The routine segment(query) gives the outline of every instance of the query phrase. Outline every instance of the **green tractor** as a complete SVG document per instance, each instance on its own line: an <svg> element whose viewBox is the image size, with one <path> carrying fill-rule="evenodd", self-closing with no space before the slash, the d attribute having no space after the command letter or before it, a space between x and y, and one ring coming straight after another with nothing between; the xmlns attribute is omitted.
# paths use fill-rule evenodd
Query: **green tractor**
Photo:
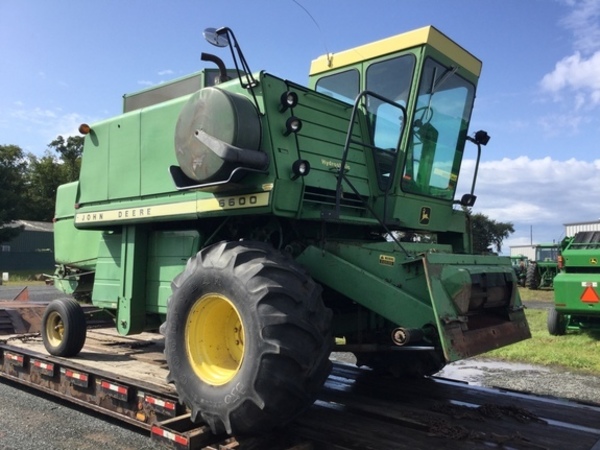
<svg viewBox="0 0 600 450"><path fill-rule="evenodd" d="M512 266L518 281L518 285L522 287L526 287L527 272L529 261L527 257L520 254L515 256L511 256L510 258Z"/></svg>
<svg viewBox="0 0 600 450"><path fill-rule="evenodd" d="M558 272L558 257L560 252L559 245L554 243L548 244L540 244L535 246L535 259L528 262L526 275L525 286L532 290L547 288L552 290L554 279Z"/></svg>
<svg viewBox="0 0 600 450"><path fill-rule="evenodd" d="M205 420L215 432L241 433L263 431L287 422L311 405L330 371L330 351L354 352L360 365L396 375L417 376L433 374L450 362L473 356L531 337L509 258L471 254L472 242L464 207L473 207L476 170L468 191L457 198L457 184L467 142L478 160L489 137L485 131L467 134L482 62L434 28L427 27L314 60L307 87L262 71L252 72L231 29L208 29L204 36L217 47L230 47L234 68L229 70L218 56L203 54L203 59L217 64L185 78L124 97L124 114L79 129L86 135L79 181L58 188L55 224L56 286L110 313L121 336L159 329L165 335L165 354L170 380L195 421ZM85 339L85 320L77 301L59 300L48 305L42 335L47 351L58 356L73 356L81 350Z"/></svg>
<svg viewBox="0 0 600 450"><path fill-rule="evenodd" d="M561 255L558 260L560 270L554 280L554 291L555 307L549 310L547 324L548 330L551 335L564 335L567 330L600 329L600 292L599 288L600 278L600 231L583 231L577 233L572 237L563 239Z"/></svg>

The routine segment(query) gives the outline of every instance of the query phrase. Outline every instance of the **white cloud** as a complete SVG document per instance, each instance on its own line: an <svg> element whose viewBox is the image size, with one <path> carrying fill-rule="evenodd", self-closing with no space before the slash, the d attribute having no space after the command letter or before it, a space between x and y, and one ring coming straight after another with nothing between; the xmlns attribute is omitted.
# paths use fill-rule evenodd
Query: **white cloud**
<svg viewBox="0 0 600 450"><path fill-rule="evenodd" d="M562 22L565 27L573 32L575 39L575 47L586 53L594 53L600 46L600 26L598 25L600 18L600 0L569 0L565 3L574 9L564 18Z"/></svg>
<svg viewBox="0 0 600 450"><path fill-rule="evenodd" d="M155 83L151 81L147 80L138 80L137 83L138 84L140 85L149 87L155 85Z"/></svg>
<svg viewBox="0 0 600 450"><path fill-rule="evenodd" d="M541 83L542 89L553 93L557 93L564 90L571 90L576 92L580 96L586 91L589 99L595 104L598 104L597 98L600 94L600 50L588 57L584 57L580 52L576 52L572 55L564 58L557 63L553 71L542 78ZM581 98L577 101L581 104Z"/></svg>
<svg viewBox="0 0 600 450"><path fill-rule="evenodd" d="M554 70L543 77L540 83L541 89L554 95L556 99L572 99L575 108L593 107L600 104L600 0L568 0L564 2L572 8L569 14L563 19L562 23L573 35L574 53L564 57L556 63Z"/></svg>
<svg viewBox="0 0 600 450"><path fill-rule="evenodd" d="M159 76L170 75L174 74L174 71L169 69L164 70L160 71L158 73Z"/></svg>
<svg viewBox="0 0 600 450"><path fill-rule="evenodd" d="M528 244L530 240L530 231L534 231L533 242L550 242L564 237L564 224L594 220L599 217L598 199L600 199L600 159L591 162L572 159L560 161L547 157L539 159L533 159L523 156L516 158L482 162L479 169L476 191L478 198L473 211L487 215L490 219L514 223L515 233L503 243L503 252L507 253L510 245ZM474 160L464 161L459 190L459 194L467 191L472 179Z"/></svg>

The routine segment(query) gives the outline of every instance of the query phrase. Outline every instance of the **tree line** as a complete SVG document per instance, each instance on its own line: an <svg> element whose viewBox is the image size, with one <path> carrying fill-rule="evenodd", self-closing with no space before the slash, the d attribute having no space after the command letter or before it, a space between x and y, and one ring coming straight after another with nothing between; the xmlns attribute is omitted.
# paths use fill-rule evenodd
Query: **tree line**
<svg viewBox="0 0 600 450"><path fill-rule="evenodd" d="M71 136L66 139L59 136L49 144L48 148L41 157L26 152L17 145L0 145L0 243L9 241L20 233L21 228L9 225L16 220L26 220L50 222L54 216L56 191L59 185L78 179L81 163L81 156L83 149L83 136Z"/></svg>

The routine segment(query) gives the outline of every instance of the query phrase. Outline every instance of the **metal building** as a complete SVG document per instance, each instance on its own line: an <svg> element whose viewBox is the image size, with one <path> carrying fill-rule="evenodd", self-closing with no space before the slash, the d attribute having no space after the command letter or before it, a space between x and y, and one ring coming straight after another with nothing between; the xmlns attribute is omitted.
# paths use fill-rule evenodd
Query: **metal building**
<svg viewBox="0 0 600 450"><path fill-rule="evenodd" d="M54 269L54 254L53 223L21 220L17 220L9 225L15 227L20 226L24 227L23 231L14 239L0 244L0 272L39 272L52 273Z"/></svg>
<svg viewBox="0 0 600 450"><path fill-rule="evenodd" d="M577 232L584 231L600 231L600 219L595 221L572 223L564 224L565 228L565 236L569 237L574 236Z"/></svg>
<svg viewBox="0 0 600 450"><path fill-rule="evenodd" d="M519 256L523 256L530 260L535 260L536 254L536 245L518 245L514 246L510 246L510 256L513 257Z"/></svg>

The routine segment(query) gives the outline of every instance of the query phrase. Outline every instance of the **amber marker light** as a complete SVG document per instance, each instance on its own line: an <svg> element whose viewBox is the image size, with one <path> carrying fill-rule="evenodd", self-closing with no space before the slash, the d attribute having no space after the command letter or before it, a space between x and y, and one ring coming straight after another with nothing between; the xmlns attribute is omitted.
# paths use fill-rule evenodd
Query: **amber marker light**
<svg viewBox="0 0 600 450"><path fill-rule="evenodd" d="M86 135L90 133L91 129L91 128L88 124L84 123L83 123L79 126L78 130L82 135Z"/></svg>

